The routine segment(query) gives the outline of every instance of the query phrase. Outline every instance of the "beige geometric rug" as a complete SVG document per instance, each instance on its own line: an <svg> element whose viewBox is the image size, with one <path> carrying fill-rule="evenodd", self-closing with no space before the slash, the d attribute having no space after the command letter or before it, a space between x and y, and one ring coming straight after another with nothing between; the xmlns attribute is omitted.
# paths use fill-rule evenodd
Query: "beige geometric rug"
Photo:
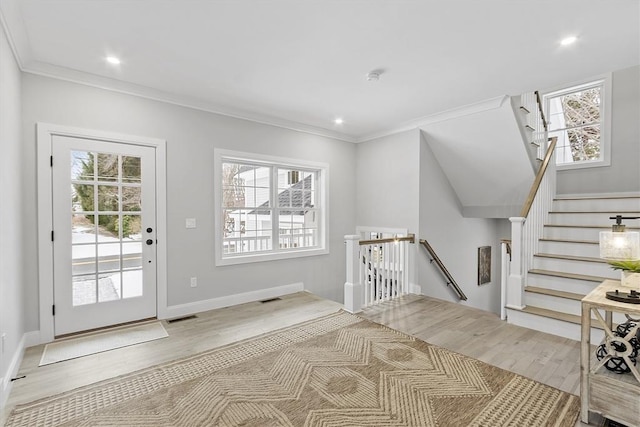
<svg viewBox="0 0 640 427"><path fill-rule="evenodd" d="M61 340L46 345L39 366L42 366L89 355L146 342L167 337L169 336L160 321L122 328L88 335Z"/></svg>
<svg viewBox="0 0 640 427"><path fill-rule="evenodd" d="M579 399L575 396L470 358L429 344L408 335L344 312L339 312L328 316L170 363L154 367L17 407L10 415L6 426L234 426L257 427L293 426L537 426L575 426L579 410Z"/></svg>

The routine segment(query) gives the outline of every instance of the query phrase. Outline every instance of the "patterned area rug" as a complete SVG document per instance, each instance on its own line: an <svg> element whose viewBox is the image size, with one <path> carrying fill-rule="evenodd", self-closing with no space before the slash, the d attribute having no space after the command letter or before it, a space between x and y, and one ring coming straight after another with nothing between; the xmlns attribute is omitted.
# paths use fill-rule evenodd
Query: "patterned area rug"
<svg viewBox="0 0 640 427"><path fill-rule="evenodd" d="M572 395L478 361L429 344L410 336L344 312L339 313L186 358L17 407L9 416L6 426L234 426L257 427L296 426L563 426L574 427L579 413L579 399Z"/></svg>

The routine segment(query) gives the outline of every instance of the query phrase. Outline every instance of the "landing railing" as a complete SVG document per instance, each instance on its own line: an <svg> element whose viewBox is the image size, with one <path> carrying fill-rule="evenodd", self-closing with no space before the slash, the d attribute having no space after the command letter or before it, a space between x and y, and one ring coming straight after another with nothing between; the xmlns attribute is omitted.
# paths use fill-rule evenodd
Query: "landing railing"
<svg viewBox="0 0 640 427"><path fill-rule="evenodd" d="M466 296L459 286L443 263L437 255L435 251L426 240L422 239L421 238L420 243L427 251L431 257L431 262L436 264L443 275L447 281L446 285L451 287L456 294L460 300L467 300Z"/></svg>
<svg viewBox="0 0 640 427"><path fill-rule="evenodd" d="M415 243L415 234L410 234L406 236L381 239L361 240L359 235L345 235L347 266L344 300L345 309L350 312L358 312L363 308L377 303L395 298L409 293L410 261L409 245Z"/></svg>

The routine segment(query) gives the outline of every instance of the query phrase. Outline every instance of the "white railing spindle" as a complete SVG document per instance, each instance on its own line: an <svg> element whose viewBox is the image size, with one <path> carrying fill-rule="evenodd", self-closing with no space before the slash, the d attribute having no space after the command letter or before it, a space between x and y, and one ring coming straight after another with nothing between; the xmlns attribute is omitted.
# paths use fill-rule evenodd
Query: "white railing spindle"
<svg viewBox="0 0 640 427"><path fill-rule="evenodd" d="M345 310L352 312L356 312L367 306L396 298L409 293L409 254L408 245L414 242L414 236L389 239L385 241L360 241L360 237L356 235L346 235L345 239L347 260L347 279L345 283Z"/></svg>

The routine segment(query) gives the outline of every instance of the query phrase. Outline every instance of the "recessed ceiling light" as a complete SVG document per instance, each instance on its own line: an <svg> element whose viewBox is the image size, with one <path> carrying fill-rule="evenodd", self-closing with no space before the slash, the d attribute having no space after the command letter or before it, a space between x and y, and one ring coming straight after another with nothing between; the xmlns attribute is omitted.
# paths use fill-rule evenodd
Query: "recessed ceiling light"
<svg viewBox="0 0 640 427"><path fill-rule="evenodd" d="M108 56L105 58L107 62L113 65L119 65L121 62L119 58L112 56Z"/></svg>
<svg viewBox="0 0 640 427"><path fill-rule="evenodd" d="M571 37L567 37L561 40L561 45L565 46L570 45L576 42L577 41L577 37L575 36L569 36Z"/></svg>
<svg viewBox="0 0 640 427"><path fill-rule="evenodd" d="M336 125L340 125L344 123L344 120L341 118L336 118L334 121L334 122Z"/></svg>

